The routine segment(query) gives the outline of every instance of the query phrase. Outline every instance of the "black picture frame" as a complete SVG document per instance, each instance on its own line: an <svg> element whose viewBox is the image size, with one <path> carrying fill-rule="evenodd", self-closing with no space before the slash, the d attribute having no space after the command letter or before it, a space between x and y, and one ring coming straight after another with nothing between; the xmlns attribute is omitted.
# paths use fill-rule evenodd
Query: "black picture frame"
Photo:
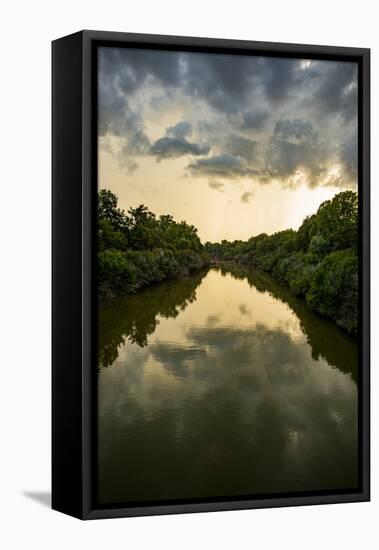
<svg viewBox="0 0 379 550"><path fill-rule="evenodd" d="M135 34L86 30L55 40L52 44L52 176L53 188L52 207L53 213L52 371L52 509L83 519L89 519L196 512L368 501L370 497L370 50L359 48L273 43L233 40ZM137 506L100 508L96 506L94 475L96 467L95 446L96 380L96 268L96 245L97 127L97 80L96 51L100 45L111 45L123 47L271 56L353 61L358 62L359 96L359 151L358 174L359 179L360 259L360 322L359 345L360 360L359 391L359 452L360 486L357 491L324 492L317 494L270 495L266 497L144 503Z"/></svg>

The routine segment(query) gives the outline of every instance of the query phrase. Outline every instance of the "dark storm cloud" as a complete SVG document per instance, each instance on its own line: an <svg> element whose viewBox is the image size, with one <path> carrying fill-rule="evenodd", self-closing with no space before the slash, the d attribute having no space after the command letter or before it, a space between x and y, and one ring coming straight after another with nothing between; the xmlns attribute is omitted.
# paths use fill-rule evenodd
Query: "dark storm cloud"
<svg viewBox="0 0 379 550"><path fill-rule="evenodd" d="M259 130L263 128L266 122L269 118L271 114L267 111L251 110L242 114L242 120L241 129L252 130Z"/></svg>
<svg viewBox="0 0 379 550"><path fill-rule="evenodd" d="M153 81L165 88L180 88L189 96L203 99L216 110L226 113L236 113L251 100L251 94L255 90L259 98L263 94L272 102L283 100L289 93L294 82L301 82L302 78L298 60L240 56L203 54L109 48L100 48L99 69L100 78L109 82L120 91L128 95L133 94L146 83Z"/></svg>
<svg viewBox="0 0 379 550"><path fill-rule="evenodd" d="M347 121L357 118L357 68L356 64L343 62L328 64L324 62L319 62L315 69L318 73L318 77L313 92L311 103L316 104L319 111L325 115L338 116Z"/></svg>
<svg viewBox="0 0 379 550"><path fill-rule="evenodd" d="M303 70L300 60L294 59L185 53L108 48L100 48L99 70L100 80L106 81L123 93L131 94L149 81L154 80L165 88L180 88L191 97L203 99L216 109L226 113L239 112L246 104L251 102L252 95L262 100L266 100L269 105L281 103L289 98L306 98L311 91L313 101L322 105L328 112L341 110L346 114L353 114L354 110L356 67L353 63L331 62L314 62L313 70ZM268 115L268 110L254 114L254 110L245 110L243 117L246 124L258 127L264 122Z"/></svg>
<svg viewBox="0 0 379 550"><path fill-rule="evenodd" d="M192 125L187 121L183 121L179 122L175 125L166 129L166 135L171 135L179 139L184 139L192 135Z"/></svg>
<svg viewBox="0 0 379 550"><path fill-rule="evenodd" d="M188 166L193 175L208 176L225 177L231 179L257 175L258 172L248 167L246 159L242 157L237 157L227 154L222 154L205 159L200 159Z"/></svg>
<svg viewBox="0 0 379 550"><path fill-rule="evenodd" d="M182 85L185 92L196 98L202 98L213 108L225 114L241 113L241 109L248 109L252 98L256 98L256 103L260 104L264 101L273 104L283 101L294 91L294 84L300 85L307 77L301 69L299 60L242 56L181 54L185 69L182 76ZM261 112L256 114L255 124L261 128L267 117ZM253 122L251 118L247 114L247 122Z"/></svg>
<svg viewBox="0 0 379 550"><path fill-rule="evenodd" d="M328 152L318 140L318 135L313 126L309 121L301 119L284 119L277 122L266 154L266 165L268 173L272 176L285 179L296 174L301 167L306 173L308 177L308 184L311 188L316 185L320 176L325 170L324 164L328 158Z"/></svg>
<svg viewBox="0 0 379 550"><path fill-rule="evenodd" d="M352 63L273 58L111 48L100 48L99 61L99 136L116 136L122 141L118 161L132 173L136 168L135 157L152 154L157 160L175 158L187 155L206 156L212 148L213 157L201 158L187 166L192 175L202 175L218 184L217 178L235 179L260 174L260 182L274 177L284 183L301 169L309 186L329 184L343 186L356 184L357 160L357 66ZM189 115L188 102L184 115L186 119L168 128L161 138L151 144L146 128L145 119L147 115L144 106L149 105L158 115L162 111L168 112L172 103L176 101L176 109L184 97L193 105L193 113ZM340 165L340 177L336 179L322 180L330 165ZM198 106L203 118L201 124L197 118Z"/></svg>
<svg viewBox="0 0 379 550"><path fill-rule="evenodd" d="M173 126L167 128L165 136L156 140L154 144L150 147L149 153L157 158L158 161L164 159L173 158L177 158L188 155L200 156L209 154L210 149L209 145L202 143L201 144L190 142L186 138L192 134L192 125L187 121L181 121Z"/></svg>
<svg viewBox="0 0 379 550"><path fill-rule="evenodd" d="M317 133L314 128L311 122L307 120L297 118L292 120L288 119L282 119L276 122L274 130L274 137L284 140L289 140L294 139L303 142L315 142L317 138Z"/></svg>
<svg viewBox="0 0 379 550"><path fill-rule="evenodd" d="M196 57L188 63L187 78L184 83L185 90L196 97L201 97L217 110L227 114L240 112L245 107L242 117L242 128L249 129L261 129L270 116L270 107L284 101L289 95L293 95L293 89L295 82L298 87L306 80L306 76L300 68L299 60L256 57L212 56ZM252 110L250 105L252 101L258 106ZM263 108L264 103L268 105Z"/></svg>
<svg viewBox="0 0 379 550"><path fill-rule="evenodd" d="M191 143L184 139L174 137L166 136L157 140L150 148L150 154L156 156L158 160L170 158L176 158L187 155L192 155L197 156L209 154L210 148L208 145L200 145L195 143Z"/></svg>
<svg viewBox="0 0 379 550"><path fill-rule="evenodd" d="M259 64L258 58L250 58L246 57L203 55L188 55L184 57L185 68L183 84L185 92L192 96L205 99L210 106L219 111L226 113L238 112L242 103L245 103L252 87L252 83L256 69Z"/></svg>
<svg viewBox="0 0 379 550"><path fill-rule="evenodd" d="M224 143L224 147L225 151L233 156L241 156L246 159L248 163L252 163L257 159L257 154L258 142L238 135L232 135L226 139Z"/></svg>
<svg viewBox="0 0 379 550"><path fill-rule="evenodd" d="M179 85L180 75L180 56L175 52L167 52L135 49L131 50L120 48L100 48L99 53L99 72L100 76L109 81L123 92L127 94L133 93L143 85L149 78L153 77L164 86L175 86Z"/></svg>
<svg viewBox="0 0 379 550"><path fill-rule="evenodd" d="M144 122L140 114L132 109L124 95L120 93L117 89L110 85L103 76L99 82L98 137L116 136L121 139L120 151L116 154L120 163L123 167L127 165L136 167L135 161L129 161L126 157L140 156L147 153L150 146L150 142L145 132Z"/></svg>
<svg viewBox="0 0 379 550"><path fill-rule="evenodd" d="M319 150L316 145L305 143L293 143L289 141L285 141L273 139L268 150L267 161L267 166L269 174L276 177L285 179L296 174L298 169L303 167L312 173L313 176L319 176L322 170Z"/></svg>
<svg viewBox="0 0 379 550"><path fill-rule="evenodd" d="M276 104L285 101L289 95L293 95L297 93L299 87L306 76L300 68L299 60L295 59L263 58L262 82L266 96L270 103Z"/></svg>

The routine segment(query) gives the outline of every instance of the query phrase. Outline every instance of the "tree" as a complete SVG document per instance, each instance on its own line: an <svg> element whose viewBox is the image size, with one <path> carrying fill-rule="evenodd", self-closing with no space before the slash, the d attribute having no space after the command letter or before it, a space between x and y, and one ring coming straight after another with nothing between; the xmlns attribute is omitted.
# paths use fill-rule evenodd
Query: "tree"
<svg viewBox="0 0 379 550"><path fill-rule="evenodd" d="M98 221L105 219L111 224L114 230L123 230L125 227L125 216L124 212L117 207L118 201L116 195L109 190L103 189L98 192L97 211L97 215Z"/></svg>
<svg viewBox="0 0 379 550"><path fill-rule="evenodd" d="M129 209L127 214L118 208L116 195L107 190L100 190L98 198L98 274L99 290L101 294L109 294L123 292L133 292L145 286L198 269L207 264L208 259L194 226L183 221L178 223L169 215L163 215L158 218L144 205Z"/></svg>
<svg viewBox="0 0 379 550"><path fill-rule="evenodd" d="M322 237L328 244L327 248L331 251L349 248L357 249L358 231L357 233L358 221L358 195L352 191L345 191L334 196L332 200L323 202L320 206L314 219L311 231L311 236L317 235Z"/></svg>

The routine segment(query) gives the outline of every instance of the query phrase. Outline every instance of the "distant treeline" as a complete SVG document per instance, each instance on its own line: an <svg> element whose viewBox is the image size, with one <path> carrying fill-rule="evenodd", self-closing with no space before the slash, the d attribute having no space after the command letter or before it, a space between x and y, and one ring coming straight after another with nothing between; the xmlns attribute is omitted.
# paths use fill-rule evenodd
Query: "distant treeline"
<svg viewBox="0 0 379 550"><path fill-rule="evenodd" d="M100 295L110 295L133 292L145 286L191 272L200 269L209 263L209 259L197 234L197 229L183 221L178 224L169 214L157 217L144 206L129 209L127 213L118 208L118 199L110 190L101 190L98 194L97 219L98 223L98 289Z"/></svg>
<svg viewBox="0 0 379 550"><path fill-rule="evenodd" d="M308 305L317 312L331 318L349 333L356 335L358 326L358 194L349 190L338 194L331 200L323 202L315 214L305 219L297 232L291 229L278 232L272 235L262 234L251 238L247 241L236 241L230 242L225 240L220 243L205 243L205 249L212 259L234 261L269 273L279 281L288 285L292 293L305 299Z"/></svg>

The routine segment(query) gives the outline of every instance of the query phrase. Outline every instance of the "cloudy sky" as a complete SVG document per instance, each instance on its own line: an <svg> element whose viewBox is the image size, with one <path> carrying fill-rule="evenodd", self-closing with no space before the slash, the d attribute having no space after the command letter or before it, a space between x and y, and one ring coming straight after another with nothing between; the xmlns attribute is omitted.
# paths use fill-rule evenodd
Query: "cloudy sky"
<svg viewBox="0 0 379 550"><path fill-rule="evenodd" d="M112 48L99 49L99 187L111 189L119 198L119 204L125 210L143 203L158 215L170 213L178 221L183 219L197 226L201 240L244 239L262 232L270 233L289 227L297 228L305 216L314 212L322 201L328 199L341 190L357 188L357 66L353 63L326 61Z"/></svg>

